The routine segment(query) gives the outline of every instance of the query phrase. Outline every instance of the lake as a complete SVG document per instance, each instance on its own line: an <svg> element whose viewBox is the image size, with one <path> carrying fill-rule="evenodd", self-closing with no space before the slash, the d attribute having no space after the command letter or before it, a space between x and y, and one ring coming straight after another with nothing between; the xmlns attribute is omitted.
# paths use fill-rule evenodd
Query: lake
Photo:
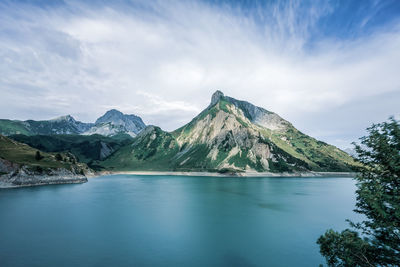
<svg viewBox="0 0 400 267"><path fill-rule="evenodd" d="M361 218L352 211L355 204L355 182L350 178L242 178L114 175L91 179L85 184L62 185L0 190L0 266L7 266L317 266L325 261L320 255L316 239L328 229L342 230L348 226L344 219L350 218L357 221Z"/></svg>

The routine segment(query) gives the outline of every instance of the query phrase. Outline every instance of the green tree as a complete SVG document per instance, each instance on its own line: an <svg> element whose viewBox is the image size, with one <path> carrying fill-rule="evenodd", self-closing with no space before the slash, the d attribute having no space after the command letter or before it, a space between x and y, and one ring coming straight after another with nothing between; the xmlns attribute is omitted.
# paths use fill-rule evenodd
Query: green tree
<svg viewBox="0 0 400 267"><path fill-rule="evenodd" d="M393 117L387 122L374 125L367 129L369 135L361 138L361 145L354 144L358 155L358 161L364 165L356 179L357 183L357 200L355 212L363 214L367 220L360 223L349 222L353 230L346 229L340 233L330 229L316 241L320 246L320 252L326 259L329 266L400 266L400 124Z"/></svg>
<svg viewBox="0 0 400 267"><path fill-rule="evenodd" d="M40 151L36 151L35 158L37 161L38 161L44 158L41 154Z"/></svg>
<svg viewBox="0 0 400 267"><path fill-rule="evenodd" d="M57 153L55 156L56 160L58 161L62 161L63 159L63 158L60 153Z"/></svg>

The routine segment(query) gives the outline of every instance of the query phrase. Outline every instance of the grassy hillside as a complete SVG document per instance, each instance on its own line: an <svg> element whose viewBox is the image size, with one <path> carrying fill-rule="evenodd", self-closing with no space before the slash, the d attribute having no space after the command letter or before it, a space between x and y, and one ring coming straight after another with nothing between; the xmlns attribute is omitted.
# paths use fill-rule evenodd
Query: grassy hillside
<svg viewBox="0 0 400 267"><path fill-rule="evenodd" d="M88 167L84 164L77 162L74 156L68 153L62 153L58 155L55 153L48 153L41 151L39 151L41 157L39 160L36 155L38 150L27 145L19 142L17 142L4 136L0 135L0 158L23 166L27 166L31 168L35 171L46 171L46 169L63 168L70 170L73 169L80 171L78 172L85 171Z"/></svg>
<svg viewBox="0 0 400 267"><path fill-rule="evenodd" d="M131 144L124 146L104 161L95 162L104 169L115 170L173 170L174 166L173 157L179 152L179 148L175 139L171 134L163 131L159 127L149 126L138 135Z"/></svg>
<svg viewBox="0 0 400 267"><path fill-rule="evenodd" d="M103 160L120 148L132 142L132 138L126 134L119 134L112 137L108 137L100 135L92 135L88 136L84 135L37 135L33 136L21 135L13 135L9 137L12 139L27 144L32 147L47 152L68 152L74 154L78 161L85 163L92 167L96 168L94 161Z"/></svg>
<svg viewBox="0 0 400 267"><path fill-rule="evenodd" d="M309 167L309 169L316 171L354 171L358 165L351 156L336 147L315 139L302 133L293 127L291 127L284 132L274 132L267 129L262 129L261 131L263 135L271 140L274 144L287 153L300 160L304 161Z"/></svg>

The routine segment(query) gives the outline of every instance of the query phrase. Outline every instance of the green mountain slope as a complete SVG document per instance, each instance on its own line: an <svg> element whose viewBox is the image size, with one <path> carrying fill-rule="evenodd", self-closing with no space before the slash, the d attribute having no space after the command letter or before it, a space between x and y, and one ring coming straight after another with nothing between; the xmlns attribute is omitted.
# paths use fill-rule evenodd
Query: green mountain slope
<svg viewBox="0 0 400 267"><path fill-rule="evenodd" d="M161 170L184 171L233 171L237 172L254 171L288 172L297 171L351 171L356 165L349 155L335 147L319 141L300 132L290 123L274 113L253 105L245 101L241 101L225 96L218 90L212 97L211 104L189 123L171 133L167 133L156 127L148 127L137 136L132 144L122 148L105 161L100 163L103 167L118 170Z"/></svg>
<svg viewBox="0 0 400 267"><path fill-rule="evenodd" d="M19 134L30 135L35 135L42 134L40 135L61 134L80 134L90 129L94 125L91 123L85 123L75 120L72 116L68 115L54 119L38 121L30 120L24 121L12 120L0 119L0 134L8 136L9 135Z"/></svg>
<svg viewBox="0 0 400 267"><path fill-rule="evenodd" d="M4 119L0 119L0 134L4 135L21 134L27 135L31 135L32 133L26 124L25 124L21 121L17 121Z"/></svg>
<svg viewBox="0 0 400 267"><path fill-rule="evenodd" d="M117 150L127 144L131 142L132 138L129 134L119 134L112 137L108 137L96 134L91 136L81 135L36 135L32 136L22 135L12 135L8 137L14 140L27 144L32 147L47 152L68 152L74 154L79 162L87 163L91 168L97 168L93 161L103 160L105 159Z"/></svg>
<svg viewBox="0 0 400 267"><path fill-rule="evenodd" d="M47 153L39 150L40 158L37 157L38 150L27 145L13 140L1 135L0 136L0 170L3 174L8 169L17 169L21 167L26 167L36 173L44 173L51 170L58 169L65 169L74 173L81 174L88 172L88 168L85 164L77 162L76 158L71 153L62 153L58 155L55 153Z"/></svg>
<svg viewBox="0 0 400 267"><path fill-rule="evenodd" d="M176 163L171 159L178 154L179 150L178 144L174 137L169 133L161 130L159 127L152 126L148 126L138 135L134 139L132 143L121 148L108 158L105 161L97 162L97 164L108 170L170 170L175 169L173 165Z"/></svg>

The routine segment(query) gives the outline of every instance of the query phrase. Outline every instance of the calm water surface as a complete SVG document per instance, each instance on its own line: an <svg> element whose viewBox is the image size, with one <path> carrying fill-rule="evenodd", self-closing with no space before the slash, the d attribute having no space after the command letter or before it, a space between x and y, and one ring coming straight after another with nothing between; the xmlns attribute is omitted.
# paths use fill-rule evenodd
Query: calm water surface
<svg viewBox="0 0 400 267"><path fill-rule="evenodd" d="M357 220L357 215L352 212L355 202L355 182L349 178L231 178L116 175L90 179L87 184L47 186L30 188L0 190L0 266L317 266L324 261L315 242L317 238L329 228L342 231L347 225L345 218Z"/></svg>

